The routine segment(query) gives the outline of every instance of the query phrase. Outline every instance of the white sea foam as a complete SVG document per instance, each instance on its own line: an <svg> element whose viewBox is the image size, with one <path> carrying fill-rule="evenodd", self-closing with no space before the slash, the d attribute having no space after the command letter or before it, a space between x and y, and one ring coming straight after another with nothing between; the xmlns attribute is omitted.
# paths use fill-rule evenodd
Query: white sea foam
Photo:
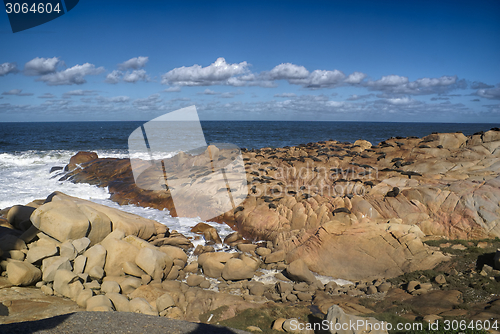
<svg viewBox="0 0 500 334"><path fill-rule="evenodd" d="M203 243L203 239L193 240L197 235L191 232L191 228L202 220L194 218L172 217L167 210L160 210L132 205L119 205L109 199L108 189L86 184L76 184L66 181L59 181L60 172L49 173L52 167L64 167L69 161L70 157L77 153L73 151L27 151L14 154L8 153L0 153L0 183L4 186L0 187L0 209L9 207L18 204L26 204L36 199L43 199L56 190L69 195L88 200L155 220L167 226L172 230L176 230L188 237L192 237L194 246ZM121 158L129 157L126 151L97 151L98 157ZM223 238L233 231L227 225L210 222L206 222L217 229L219 235Z"/></svg>
<svg viewBox="0 0 500 334"><path fill-rule="evenodd" d="M259 276L254 276L253 280L261 282L265 284L274 284L280 280L274 276L282 271L273 269L275 270L258 269L263 274ZM353 284L352 282L347 280L341 279L337 279L327 276L320 275L313 273L316 278L323 284L326 284L332 281L336 283L341 286L346 285Z"/></svg>

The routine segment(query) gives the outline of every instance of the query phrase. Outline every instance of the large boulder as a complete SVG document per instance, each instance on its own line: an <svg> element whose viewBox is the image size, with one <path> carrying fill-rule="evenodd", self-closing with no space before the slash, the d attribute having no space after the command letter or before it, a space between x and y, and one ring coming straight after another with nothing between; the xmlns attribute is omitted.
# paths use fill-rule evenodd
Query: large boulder
<svg viewBox="0 0 500 334"><path fill-rule="evenodd" d="M125 235L134 235L145 240L149 239L159 231L165 231L165 227L158 222L116 209L64 194L60 192L55 192L47 197L46 203L32 213L31 219L34 225L38 227L40 218L37 218L41 212L47 211L44 207L49 204L62 202L67 204L68 208L57 215L63 216L70 214L64 212L77 212L79 221L87 220L87 231L81 236L88 236L93 244L100 242L111 230L119 229L125 232ZM53 204L48 208L52 208L57 204ZM83 231L83 222L81 222L81 228ZM108 223L111 222L111 229ZM42 211L37 214L38 210ZM33 222L34 218L37 223ZM49 229L52 231L56 228ZM56 207L61 209L61 206ZM77 239L77 236L72 239Z"/></svg>
<svg viewBox="0 0 500 334"><path fill-rule="evenodd" d="M3 252L7 252L13 250L23 250L27 249L26 242L25 244L24 240L13 234L7 233L6 233L0 236L0 248Z"/></svg>
<svg viewBox="0 0 500 334"><path fill-rule="evenodd" d="M91 247L83 254L87 259L85 266L84 273L88 273L94 268L99 268L104 269L106 260L106 256L107 252L105 248L102 245L98 244Z"/></svg>
<svg viewBox="0 0 500 334"><path fill-rule="evenodd" d="M161 280L164 276L166 270L167 274L173 264L173 260L166 254L154 249L144 247L140 249L135 259L137 266L143 270L155 280Z"/></svg>
<svg viewBox="0 0 500 334"><path fill-rule="evenodd" d="M297 259L289 264L286 269L288 277L295 281L304 282L311 284L316 281L314 274L310 271L308 267L302 259Z"/></svg>
<svg viewBox="0 0 500 334"><path fill-rule="evenodd" d="M15 205L10 208L7 214L7 221L13 226L17 229L21 230L25 230L31 225L30 218L31 215L36 208L31 206Z"/></svg>
<svg viewBox="0 0 500 334"><path fill-rule="evenodd" d="M80 281L80 277L71 271L64 269L60 269L55 272L53 287L54 291L66 297L76 301L78 296L84 289L83 285Z"/></svg>
<svg viewBox="0 0 500 334"><path fill-rule="evenodd" d="M250 267L242 259L233 258L228 260L224 267L222 271L222 277L226 280L234 280L251 279L255 272L255 268Z"/></svg>
<svg viewBox="0 0 500 334"><path fill-rule="evenodd" d="M158 316L158 314L157 310L150 305L144 298L136 297L129 302L130 311L135 313L139 313L149 315Z"/></svg>
<svg viewBox="0 0 500 334"><path fill-rule="evenodd" d="M418 230L411 226L384 224L358 224L354 226L347 226L337 221L332 221L320 227L313 234L304 233L298 243L292 240L282 242L287 252L287 262L291 263L300 259L306 264L309 269L319 274L350 280L358 280L384 277L388 278L397 276L407 272L418 270L432 269L440 262L449 259L440 252L432 250L421 241ZM282 237L288 239L286 235Z"/></svg>
<svg viewBox="0 0 500 334"><path fill-rule="evenodd" d="M55 256L43 260L41 269L43 273L43 282L50 282L54 281L55 276L56 272L60 269L64 269L70 271L73 269L71 263L67 257L59 256Z"/></svg>
<svg viewBox="0 0 500 334"><path fill-rule="evenodd" d="M66 165L65 169L66 171L70 171L78 167L79 165L98 159L98 157L97 153L93 152L80 151L75 155L71 157L68 165Z"/></svg>
<svg viewBox="0 0 500 334"><path fill-rule="evenodd" d="M31 285L35 283L40 280L41 276L41 271L29 262L9 261L6 269L9 282L15 285L26 286Z"/></svg>
<svg viewBox="0 0 500 334"><path fill-rule="evenodd" d="M94 245L102 241L112 230L112 224L110 218L105 214L87 205L82 204L78 204L78 206L81 211L88 219L90 223L90 231L87 236L91 240L90 245Z"/></svg>
<svg viewBox="0 0 500 334"><path fill-rule="evenodd" d="M89 311L113 311L113 304L109 298L107 296L103 295L97 295L88 299L86 303L86 310Z"/></svg>
<svg viewBox="0 0 500 334"><path fill-rule="evenodd" d="M57 255L59 251L57 247L53 245L47 245L43 246L31 246L26 257L26 261L33 264L34 263L39 262L44 259L48 257L51 257Z"/></svg>
<svg viewBox="0 0 500 334"><path fill-rule="evenodd" d="M234 254L223 252L210 252L199 255L198 259L198 263L202 268L205 275L209 277L216 278L221 277L224 266L225 263L235 256Z"/></svg>
<svg viewBox="0 0 500 334"><path fill-rule="evenodd" d="M135 259L138 253L139 253L139 249L133 245L119 238L113 238L113 234L119 230L116 230L106 238L101 244L106 250L106 259L104 269L107 275L114 276L119 276L124 274L123 269L123 264L127 262L135 263Z"/></svg>
<svg viewBox="0 0 500 334"><path fill-rule="evenodd" d="M89 230L90 224L87 217L85 216L74 202L69 200L61 200L44 204L33 212L30 219L34 226L51 237L56 239L61 242L68 240L81 238L87 236Z"/></svg>

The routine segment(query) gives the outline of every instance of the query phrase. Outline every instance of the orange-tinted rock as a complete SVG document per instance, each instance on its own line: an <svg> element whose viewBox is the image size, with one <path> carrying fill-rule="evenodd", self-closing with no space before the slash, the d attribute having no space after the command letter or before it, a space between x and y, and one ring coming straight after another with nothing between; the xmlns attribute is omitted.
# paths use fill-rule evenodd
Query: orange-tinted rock
<svg viewBox="0 0 500 334"><path fill-rule="evenodd" d="M75 155L71 157L69 163L65 168L66 171L70 171L74 169L79 165L98 159L98 155L94 152L90 152L80 151Z"/></svg>

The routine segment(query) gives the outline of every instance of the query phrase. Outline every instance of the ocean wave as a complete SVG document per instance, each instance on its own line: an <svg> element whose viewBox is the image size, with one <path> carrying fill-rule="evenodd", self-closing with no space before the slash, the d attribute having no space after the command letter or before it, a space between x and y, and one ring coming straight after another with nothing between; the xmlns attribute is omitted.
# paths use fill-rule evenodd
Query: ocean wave
<svg viewBox="0 0 500 334"><path fill-rule="evenodd" d="M32 150L21 152L0 154L0 184L4 185L0 189L0 209L19 204L23 205L37 199L44 199L54 191L60 191L68 195L88 200L157 221L193 239L192 241L194 245L203 243L203 238L194 239L195 235L190 229L202 220L198 218L172 217L167 210L160 210L132 205L120 205L110 200L108 189L83 183L77 184L67 181L59 181L59 177L54 177L54 173L49 173L52 167L58 166L63 167L77 151L61 150L38 151ZM121 150L96 150L97 156L105 158L128 158L128 152ZM223 238L233 231L227 225L210 222L206 222L217 229L219 235ZM150 157L138 154L137 158L148 158Z"/></svg>

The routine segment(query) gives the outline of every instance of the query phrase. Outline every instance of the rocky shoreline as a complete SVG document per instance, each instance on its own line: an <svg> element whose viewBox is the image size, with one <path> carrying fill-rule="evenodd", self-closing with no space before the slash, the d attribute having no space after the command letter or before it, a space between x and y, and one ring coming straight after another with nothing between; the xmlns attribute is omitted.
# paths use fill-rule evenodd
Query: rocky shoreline
<svg viewBox="0 0 500 334"><path fill-rule="evenodd" d="M60 193L54 193L46 199L2 210L0 244L3 293L13 286L37 286L45 295L69 298L86 311L113 311L132 312L198 322L228 324L243 314L273 311L274 329L289 330L294 308L307 307L320 318L339 322L359 316L369 316L375 323L392 313L391 320L428 321L450 317L482 320L500 320L500 246L500 128L466 137L460 133L430 135L423 138L391 138L376 145L360 140L353 144L328 141L275 149L242 150L250 195L236 208L212 219L231 226L236 230L222 241L215 228L201 222L191 230L204 238L206 244L193 247L192 240L154 221ZM136 186L128 159L103 159L90 152L80 152L67 164L61 180L89 183L108 188L112 199L120 204L132 204L175 211L170 190L144 190ZM340 285L330 278L350 280L350 284ZM192 157L183 157L181 164L190 166ZM271 324L263 324L261 330L270 332ZM307 322L298 315L298 321Z"/></svg>

